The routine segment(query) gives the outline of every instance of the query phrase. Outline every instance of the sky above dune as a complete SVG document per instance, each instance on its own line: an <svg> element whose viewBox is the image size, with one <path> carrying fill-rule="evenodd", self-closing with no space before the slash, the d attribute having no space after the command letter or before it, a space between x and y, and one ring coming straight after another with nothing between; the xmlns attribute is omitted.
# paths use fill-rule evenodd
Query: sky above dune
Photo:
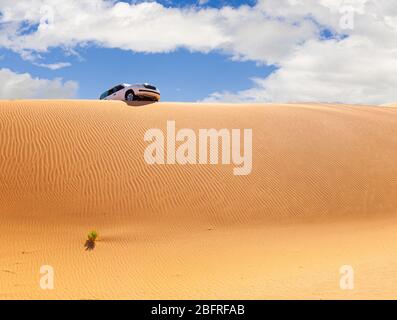
<svg viewBox="0 0 397 320"><path fill-rule="evenodd" d="M101 92L118 83L151 82L160 88L163 100L174 101L275 102L315 101L377 104L397 102L397 3L392 0L268 0L251 1L201 0L176 1L168 0L159 1L55 0L22 0L15 2L0 0L0 98L97 98Z"/></svg>

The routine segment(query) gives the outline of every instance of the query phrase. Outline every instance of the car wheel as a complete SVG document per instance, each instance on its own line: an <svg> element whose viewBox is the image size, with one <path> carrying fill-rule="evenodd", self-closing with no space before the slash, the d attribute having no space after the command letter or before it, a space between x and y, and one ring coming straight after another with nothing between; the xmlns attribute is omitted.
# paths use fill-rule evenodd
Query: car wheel
<svg viewBox="0 0 397 320"><path fill-rule="evenodd" d="M136 97L133 91L129 91L127 92L125 97L126 101L135 101L136 99Z"/></svg>

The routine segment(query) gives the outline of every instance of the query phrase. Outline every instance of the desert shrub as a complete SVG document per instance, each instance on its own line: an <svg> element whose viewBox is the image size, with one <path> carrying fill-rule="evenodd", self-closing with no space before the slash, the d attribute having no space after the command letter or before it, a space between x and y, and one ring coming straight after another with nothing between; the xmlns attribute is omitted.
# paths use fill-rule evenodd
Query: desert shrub
<svg viewBox="0 0 397 320"><path fill-rule="evenodd" d="M98 233L95 231L90 231L92 232L88 233L88 240L92 242L95 242L96 241L98 237Z"/></svg>

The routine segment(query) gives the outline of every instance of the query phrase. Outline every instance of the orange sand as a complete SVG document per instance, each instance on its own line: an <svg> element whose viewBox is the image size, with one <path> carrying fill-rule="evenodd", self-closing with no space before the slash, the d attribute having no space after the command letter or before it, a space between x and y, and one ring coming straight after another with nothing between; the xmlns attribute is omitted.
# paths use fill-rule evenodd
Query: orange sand
<svg viewBox="0 0 397 320"><path fill-rule="evenodd" d="M90 101L0 101L0 299L114 299L194 299L343 298L396 298L397 272L397 107L384 107L329 105L230 105L175 103L160 103L145 105L128 105L122 102ZM149 128L165 128L167 120L175 120L178 128L253 128L253 170L249 176L233 176L232 165L147 165L142 157L147 144L142 137ZM351 264L355 272L355 290L341 290L339 286L339 267ZM39 288L40 265L52 265L55 271L55 290L43 290ZM85 251L84 244L87 232L93 229L98 231L100 239L93 251Z"/></svg>

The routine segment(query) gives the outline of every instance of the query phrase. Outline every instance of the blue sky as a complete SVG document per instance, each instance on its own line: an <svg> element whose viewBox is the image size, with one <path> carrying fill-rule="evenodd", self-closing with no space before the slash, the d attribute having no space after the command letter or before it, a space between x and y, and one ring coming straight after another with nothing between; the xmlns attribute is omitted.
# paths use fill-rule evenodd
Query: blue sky
<svg viewBox="0 0 397 320"><path fill-rule="evenodd" d="M0 62L1 66L20 73L29 72L33 77L46 78L53 78L60 77L66 80L77 80L79 84L78 98L87 99L96 99L102 92L118 83L152 83L159 87L162 93L162 100L171 101L195 101L203 99L215 91L234 91L249 88L252 84L251 77L262 77L270 73L275 69L271 66L259 65L254 62L244 62L232 61L227 55L216 53L193 53L183 49L168 53L137 53L122 50L93 47L78 49L80 57L74 56L65 58L61 49L55 49L45 56L46 63L50 63L62 60L70 62L71 66L56 70L52 70L34 65L29 61L23 60L19 55L8 50L0 50L0 56L4 56Z"/></svg>
<svg viewBox="0 0 397 320"><path fill-rule="evenodd" d="M83 0L19 0L14 2L0 1L0 99L37 98L72 98L95 99L105 90L121 82L140 83L149 81L160 88L163 101L268 102L336 102L376 104L397 102L397 58L395 51L397 44L397 2L393 0L377 1L347 1L277 0L238 1L234 0L167 0L145 1Z"/></svg>

